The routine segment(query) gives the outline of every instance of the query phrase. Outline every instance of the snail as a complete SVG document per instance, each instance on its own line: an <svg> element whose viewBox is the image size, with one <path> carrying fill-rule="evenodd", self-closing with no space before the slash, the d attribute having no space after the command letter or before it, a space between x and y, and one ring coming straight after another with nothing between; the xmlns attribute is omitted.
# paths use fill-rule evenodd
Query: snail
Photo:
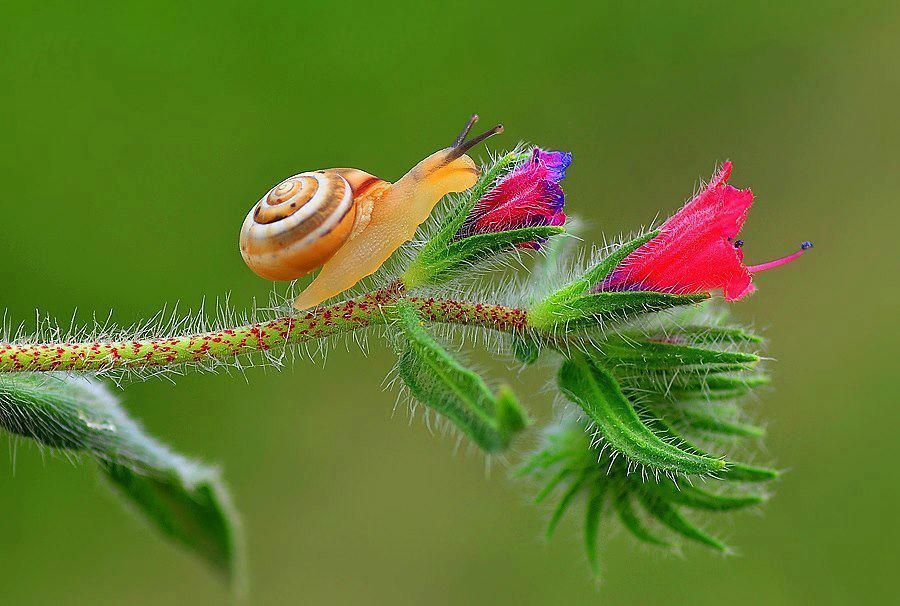
<svg viewBox="0 0 900 606"><path fill-rule="evenodd" d="M245 263L259 276L272 281L293 280L321 268L320 272L293 303L297 310L310 309L350 288L363 278L374 273L401 245L410 240L441 198L452 192L461 192L475 185L480 173L474 161L466 154L473 147L493 135L503 132L503 126L499 125L471 139L466 140L478 116L473 115L453 144L432 154L417 164L394 184L357 169L339 168L300 173L285 180L270 190L248 213L240 232L240 249Z"/></svg>

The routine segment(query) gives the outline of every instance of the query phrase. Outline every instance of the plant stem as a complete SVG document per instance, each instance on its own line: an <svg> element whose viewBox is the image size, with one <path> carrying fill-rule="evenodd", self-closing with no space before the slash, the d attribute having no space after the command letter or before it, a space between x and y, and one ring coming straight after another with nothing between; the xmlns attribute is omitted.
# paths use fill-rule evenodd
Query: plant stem
<svg viewBox="0 0 900 606"><path fill-rule="evenodd" d="M157 367L171 367L225 359L302 343L385 323L384 308L389 307L402 297L411 302L425 320L437 323L478 325L504 332L517 332L526 329L526 310L485 303L404 296L400 287L395 284L349 300L317 309L304 315L283 317L268 321L200 333L130 341L104 341L41 343L34 344L0 343L0 372L92 371Z"/></svg>

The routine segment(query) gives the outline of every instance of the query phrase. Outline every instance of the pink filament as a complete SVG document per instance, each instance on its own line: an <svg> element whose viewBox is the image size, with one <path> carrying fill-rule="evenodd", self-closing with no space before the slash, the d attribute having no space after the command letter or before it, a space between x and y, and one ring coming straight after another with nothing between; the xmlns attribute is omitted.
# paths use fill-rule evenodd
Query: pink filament
<svg viewBox="0 0 900 606"><path fill-rule="evenodd" d="M768 270L791 262L803 255L812 246L805 243L800 250L781 258L764 263L747 267L747 270L752 274Z"/></svg>

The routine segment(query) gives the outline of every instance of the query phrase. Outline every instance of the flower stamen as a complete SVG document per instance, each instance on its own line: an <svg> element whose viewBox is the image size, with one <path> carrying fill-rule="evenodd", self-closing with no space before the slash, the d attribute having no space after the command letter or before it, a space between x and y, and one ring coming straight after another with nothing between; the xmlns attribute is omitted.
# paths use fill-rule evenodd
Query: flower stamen
<svg viewBox="0 0 900 606"><path fill-rule="evenodd" d="M760 264L746 267L750 274L757 273L771 269L791 262L803 255L807 250L813 247L813 244L809 241L804 241L801 245L800 250L784 257Z"/></svg>

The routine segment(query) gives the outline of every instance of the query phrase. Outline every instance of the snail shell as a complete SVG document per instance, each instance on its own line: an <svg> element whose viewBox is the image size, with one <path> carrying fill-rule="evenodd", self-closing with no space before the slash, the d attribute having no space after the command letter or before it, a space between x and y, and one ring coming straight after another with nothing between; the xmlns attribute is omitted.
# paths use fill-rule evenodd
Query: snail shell
<svg viewBox="0 0 900 606"><path fill-rule="evenodd" d="M270 280L292 280L312 272L328 261L346 241L366 223L371 212L371 204L365 204L373 185L384 182L369 174L353 169L333 169L298 174L286 179L271 189L249 212L242 226L240 237L240 248L244 261L257 275Z"/></svg>
<svg viewBox="0 0 900 606"><path fill-rule="evenodd" d="M244 222L240 237L240 249L246 264L261 277L271 280L293 280L321 267L320 271L294 301L294 309L301 310L312 308L352 287L362 279L375 273L396 250L411 239L442 197L451 192L462 192L476 184L480 171L467 153L472 147L504 130L501 124L471 139L466 139L478 116L473 115L453 144L426 157L393 184L356 169L338 168L298 174L282 182L267 193L251 210Z"/></svg>

